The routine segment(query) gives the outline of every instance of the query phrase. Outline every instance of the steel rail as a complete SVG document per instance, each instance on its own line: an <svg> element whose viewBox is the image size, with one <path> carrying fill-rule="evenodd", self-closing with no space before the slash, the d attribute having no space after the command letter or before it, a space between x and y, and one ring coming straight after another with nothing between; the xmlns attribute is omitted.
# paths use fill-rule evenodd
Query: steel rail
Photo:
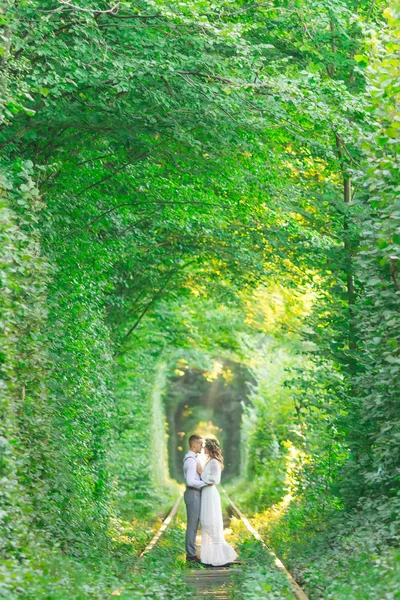
<svg viewBox="0 0 400 600"><path fill-rule="evenodd" d="M142 558L146 554L152 550L169 526L172 520L175 516L178 510L180 503L182 499L182 494L180 494L177 500L171 510L167 516L164 520L161 526L157 532L150 541L142 552L138 555L138 560Z"/></svg>
<svg viewBox="0 0 400 600"><path fill-rule="evenodd" d="M139 563L144 556L153 549L167 529L171 523L177 512L182 498L182 494L181 492L173 507L169 512L167 516L163 521L160 527L153 537L143 550L138 556L135 562L133 568L129 570L134 573L138 567ZM114 590L109 594L112 596L120 596L124 590L124 586Z"/></svg>
<svg viewBox="0 0 400 600"><path fill-rule="evenodd" d="M298 600L309 600L308 597L275 553L262 538L261 536L231 499L224 488L222 488L233 510L239 517L247 529L263 546L274 559L275 566L281 570L285 574L291 585L295 595Z"/></svg>

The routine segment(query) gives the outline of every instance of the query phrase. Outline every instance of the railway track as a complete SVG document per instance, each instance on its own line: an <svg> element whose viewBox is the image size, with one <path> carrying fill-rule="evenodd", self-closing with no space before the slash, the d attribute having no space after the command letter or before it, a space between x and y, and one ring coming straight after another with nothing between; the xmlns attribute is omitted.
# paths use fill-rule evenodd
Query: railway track
<svg viewBox="0 0 400 600"><path fill-rule="evenodd" d="M275 553L264 541L260 535L234 503L225 490L223 489L231 507L236 514L241 520L247 529L253 536L256 539L261 542L262 545L273 558L275 566L282 571L289 581L295 597L299 600L309 600L308 597Z"/></svg>
<svg viewBox="0 0 400 600"><path fill-rule="evenodd" d="M162 536L168 528L176 515L178 511L183 495L184 494L180 494L177 499L174 505L165 518L162 523L160 527L152 538L143 550L139 554L133 568L130 570L133 574L139 567L140 569L140 564L144 556L148 554L157 544ZM118 596L122 595L124 591L124 587L120 587L110 592L110 596Z"/></svg>
<svg viewBox="0 0 400 600"><path fill-rule="evenodd" d="M231 598L232 584L232 575L240 573L242 569L240 561L223 567L199 568L194 569L185 576L185 580L188 585L196 590L196 598L204 598L220 600L228 600ZM244 525L254 538L260 542L268 553L273 557L274 564L285 576L289 582L293 593L293 597L299 600L309 600L308 597L274 552L264 541L257 531L229 496L225 489L221 488L227 499L232 513L241 520ZM135 565L135 569L139 566L142 558L154 549L163 535L171 525L178 511L183 495L180 494L174 505L153 537L140 554ZM227 513L224 516L224 528L229 527L230 517ZM120 595L121 590L116 590L110 595Z"/></svg>
<svg viewBox="0 0 400 600"><path fill-rule="evenodd" d="M180 503L182 499L182 494L180 494L174 505L163 522L161 526L142 552L139 555L138 560L140 559L153 549L160 539L163 534L168 528L176 514L178 510Z"/></svg>

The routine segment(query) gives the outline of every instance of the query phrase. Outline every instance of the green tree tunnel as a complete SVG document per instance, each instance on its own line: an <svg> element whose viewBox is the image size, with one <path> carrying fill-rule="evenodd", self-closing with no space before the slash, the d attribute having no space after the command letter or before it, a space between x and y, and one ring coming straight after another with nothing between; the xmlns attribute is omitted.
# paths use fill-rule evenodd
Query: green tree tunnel
<svg viewBox="0 0 400 600"><path fill-rule="evenodd" d="M149 597L182 600L190 594L184 585L181 520L142 570L135 571L137 557L182 489L182 459L191 431L221 437L226 463L222 483L313 600L391 600L398 596L400 549L400 356L399 57L400 5L379 0L222 0L218 4L205 0L1 0L0 13L0 597L9 600L101 600L113 594L132 600ZM276 588L279 600L289 597L265 565L266 554L244 537L240 543L247 561L236 598L254 600Z"/></svg>
<svg viewBox="0 0 400 600"><path fill-rule="evenodd" d="M180 369L176 369L175 377L170 379L165 394L165 400L168 428L169 475L182 482L182 468L183 458L188 448L188 439L192 433L197 433L205 437L214 435L219 440L224 451L224 481L229 480L230 477L239 475L241 470L241 426L243 406L248 400L250 374L240 365L231 361L220 361L216 359L213 366L214 372L209 373L187 368L181 362Z"/></svg>

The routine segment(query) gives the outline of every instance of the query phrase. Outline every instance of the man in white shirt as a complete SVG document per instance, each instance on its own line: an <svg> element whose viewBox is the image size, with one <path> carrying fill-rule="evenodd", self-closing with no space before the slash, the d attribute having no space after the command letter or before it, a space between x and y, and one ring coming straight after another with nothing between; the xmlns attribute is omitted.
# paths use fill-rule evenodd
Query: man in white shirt
<svg viewBox="0 0 400 600"><path fill-rule="evenodd" d="M186 486L184 497L186 508L187 518L186 541L186 561L200 562L200 558L197 555L196 538L199 524L201 500L201 491L203 487L207 485L201 478L197 470L198 459L197 454L201 452L203 445L203 440L201 436L195 434L190 436L189 441L189 452L184 456L183 469Z"/></svg>

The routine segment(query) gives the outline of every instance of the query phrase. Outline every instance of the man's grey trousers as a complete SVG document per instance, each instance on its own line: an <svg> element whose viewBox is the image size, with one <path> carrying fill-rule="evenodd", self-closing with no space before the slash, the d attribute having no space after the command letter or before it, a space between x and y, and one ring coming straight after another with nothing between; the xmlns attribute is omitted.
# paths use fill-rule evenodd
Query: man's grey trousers
<svg viewBox="0 0 400 600"><path fill-rule="evenodd" d="M201 490L191 488L187 488L184 493L184 498L186 506L187 519L186 538L186 556L190 558L197 556L196 537L199 525L201 500Z"/></svg>

